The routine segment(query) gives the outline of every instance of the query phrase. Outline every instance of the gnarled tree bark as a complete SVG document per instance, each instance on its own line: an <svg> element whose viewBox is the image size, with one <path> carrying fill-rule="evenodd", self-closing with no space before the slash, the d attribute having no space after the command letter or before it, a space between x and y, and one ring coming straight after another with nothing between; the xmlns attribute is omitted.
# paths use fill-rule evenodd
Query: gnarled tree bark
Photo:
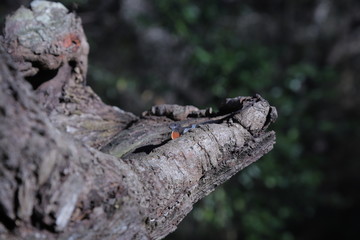
<svg viewBox="0 0 360 240"><path fill-rule="evenodd" d="M165 105L155 106L140 117L103 103L86 83L88 44L79 19L61 4L44 1L34 1L29 9L22 7L7 19L0 49L0 154L1 158L0 173L0 238L12 239L23 238L42 239L46 238L77 239L159 239L174 231L181 220L191 211L193 204L245 167L254 162L272 149L275 142L275 132L265 130L277 117L276 109L260 96L227 99L217 114L210 109L202 110L192 106ZM170 124L175 122L180 126L194 126L174 141L170 139Z"/></svg>

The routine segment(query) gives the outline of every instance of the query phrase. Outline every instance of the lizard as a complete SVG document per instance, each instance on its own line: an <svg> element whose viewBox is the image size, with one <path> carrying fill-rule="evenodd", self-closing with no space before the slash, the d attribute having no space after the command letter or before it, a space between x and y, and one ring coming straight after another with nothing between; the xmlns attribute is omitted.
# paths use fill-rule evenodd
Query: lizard
<svg viewBox="0 0 360 240"><path fill-rule="evenodd" d="M209 124L220 123L228 119L229 119L240 111L241 109L238 110L230 113L229 113L224 116L220 116L216 119L209 120L194 124L191 124L186 126L182 126L182 124L177 122L171 123L169 126L170 130L171 128L171 132L170 136L172 140L173 140L180 137L180 136L184 134L190 130L198 127L201 125Z"/></svg>

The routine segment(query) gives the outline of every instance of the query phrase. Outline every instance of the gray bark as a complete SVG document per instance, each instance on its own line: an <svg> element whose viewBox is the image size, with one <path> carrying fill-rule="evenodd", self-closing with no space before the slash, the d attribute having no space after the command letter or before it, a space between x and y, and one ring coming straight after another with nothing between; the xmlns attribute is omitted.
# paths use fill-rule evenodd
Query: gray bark
<svg viewBox="0 0 360 240"><path fill-rule="evenodd" d="M79 19L60 4L43 1L34 1L29 9L22 7L7 19L4 35L1 39L0 56L0 165L0 239L7 239L55 239L159 239L174 231L179 223L191 210L193 205L235 174L271 150L275 142L275 132L265 130L277 118L276 109L258 95L251 97L239 97L226 100L217 114L210 109L202 110L192 106L165 105L155 106L140 117L105 104L86 84L87 56L89 47ZM184 125L204 123L171 141L169 124L174 122Z"/></svg>

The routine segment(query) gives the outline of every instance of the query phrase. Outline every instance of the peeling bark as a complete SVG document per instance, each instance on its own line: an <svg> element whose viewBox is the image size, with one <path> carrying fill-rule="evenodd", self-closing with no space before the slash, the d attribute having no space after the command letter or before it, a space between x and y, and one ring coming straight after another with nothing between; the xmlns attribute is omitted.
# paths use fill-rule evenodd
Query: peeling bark
<svg viewBox="0 0 360 240"><path fill-rule="evenodd" d="M275 132L265 130L277 117L276 109L260 96L227 99L217 114L210 109L201 110L193 106L163 105L154 107L138 117L115 107L105 105L86 83L88 45L79 19L60 4L43 1L34 1L29 9L22 7L6 20L5 34L1 39L0 58L0 155L2 159L0 169L0 238L12 239L23 238L42 239L46 238L75 239L159 239L174 231L179 223L191 210L194 204L232 176L271 150L275 142ZM175 122L181 126L190 125L196 126L178 138L171 141L169 125Z"/></svg>

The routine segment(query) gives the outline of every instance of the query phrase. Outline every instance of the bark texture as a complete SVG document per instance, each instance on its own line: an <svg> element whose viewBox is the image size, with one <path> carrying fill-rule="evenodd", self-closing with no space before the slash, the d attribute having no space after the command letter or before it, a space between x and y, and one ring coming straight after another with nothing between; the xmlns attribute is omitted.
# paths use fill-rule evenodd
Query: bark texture
<svg viewBox="0 0 360 240"><path fill-rule="evenodd" d="M174 231L181 220L191 211L193 204L245 167L254 162L272 149L275 142L275 132L265 130L277 117L276 109L260 96L227 99L216 114L210 109L201 110L193 106L164 105L156 106L138 117L115 107L105 105L86 84L87 58L89 47L79 19L61 4L44 1L33 1L30 9L22 7L7 19L4 35L1 39L0 54L0 170L0 239L30 238L35 239L159 239ZM169 125L175 122L183 126L194 124L198 126L171 141Z"/></svg>

